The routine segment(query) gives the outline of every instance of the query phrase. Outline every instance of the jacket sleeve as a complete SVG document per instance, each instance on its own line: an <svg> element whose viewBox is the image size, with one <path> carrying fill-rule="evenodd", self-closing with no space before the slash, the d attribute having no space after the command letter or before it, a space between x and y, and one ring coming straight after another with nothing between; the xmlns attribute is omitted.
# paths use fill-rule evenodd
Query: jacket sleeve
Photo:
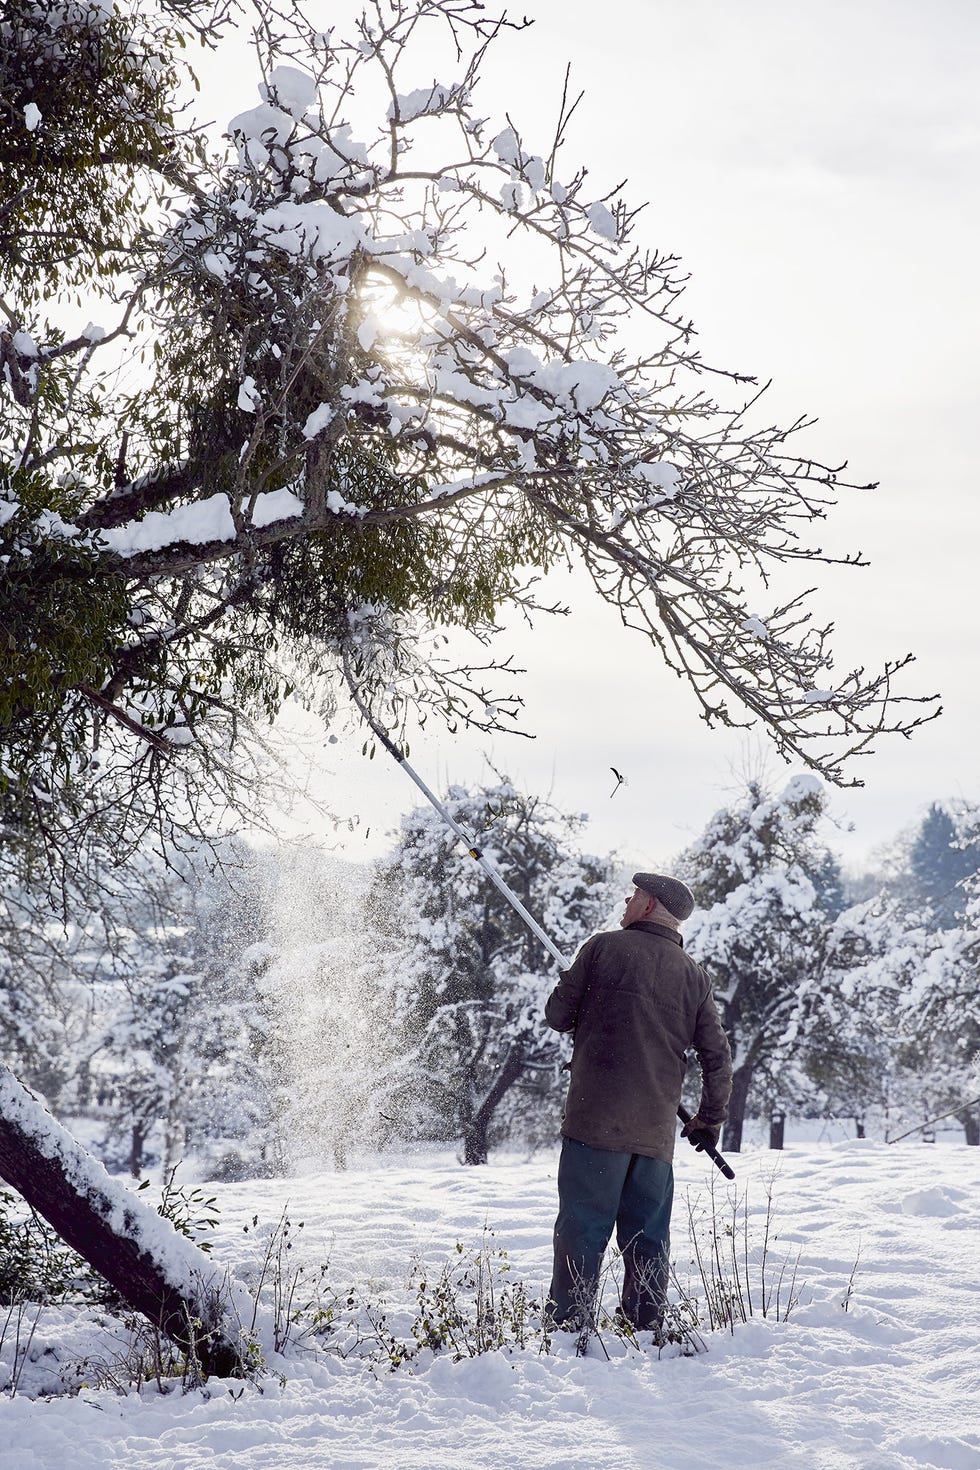
<svg viewBox="0 0 980 1470"><path fill-rule="evenodd" d="M560 981L547 1000L545 1007L545 1018L548 1025L557 1032L568 1032L574 1029L581 1003L589 984L590 962L593 941L589 940L581 949L569 969L560 972Z"/></svg>
<svg viewBox="0 0 980 1470"><path fill-rule="evenodd" d="M702 1092L697 1112L706 1124L722 1124L727 1117L728 1103L732 1088L732 1063L731 1050L715 1004L710 978L702 971L706 984L706 992L698 1011L693 1042L702 1075Z"/></svg>

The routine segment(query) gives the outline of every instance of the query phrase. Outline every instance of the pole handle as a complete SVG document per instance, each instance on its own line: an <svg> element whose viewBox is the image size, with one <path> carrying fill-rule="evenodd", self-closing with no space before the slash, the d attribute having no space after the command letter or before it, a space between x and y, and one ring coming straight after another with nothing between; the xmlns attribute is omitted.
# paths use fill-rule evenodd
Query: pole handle
<svg viewBox="0 0 980 1470"><path fill-rule="evenodd" d="M736 1177L733 1169L713 1145L703 1144L702 1149L725 1177L732 1180ZM692 1116L683 1105L678 1105L677 1115L683 1124L690 1122ZM697 1144L691 1139L692 1146L697 1148Z"/></svg>

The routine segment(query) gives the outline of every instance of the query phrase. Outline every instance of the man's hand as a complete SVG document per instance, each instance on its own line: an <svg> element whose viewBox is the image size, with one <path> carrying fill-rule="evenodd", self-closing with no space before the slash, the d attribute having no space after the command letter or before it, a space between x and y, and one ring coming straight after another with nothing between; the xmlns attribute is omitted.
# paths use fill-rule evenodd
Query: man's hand
<svg viewBox="0 0 980 1470"><path fill-rule="evenodd" d="M707 1148L716 1148L719 1140L721 1130L720 1125L713 1125L707 1123L696 1113L682 1128L680 1137L688 1139L697 1152Z"/></svg>

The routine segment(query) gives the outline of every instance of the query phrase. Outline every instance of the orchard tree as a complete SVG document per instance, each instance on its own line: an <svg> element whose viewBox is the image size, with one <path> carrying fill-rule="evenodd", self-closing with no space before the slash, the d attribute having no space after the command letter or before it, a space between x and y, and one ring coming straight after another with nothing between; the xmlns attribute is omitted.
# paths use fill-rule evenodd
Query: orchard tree
<svg viewBox="0 0 980 1470"><path fill-rule="evenodd" d="M904 941L879 891L873 897L845 908L827 929L815 971L803 988L791 1035L810 1091L803 1099L829 1117L853 1117L858 1137L864 1137L868 1118L886 1116L896 1093L896 1044L894 1032L895 985L887 963Z"/></svg>
<svg viewBox="0 0 980 1470"><path fill-rule="evenodd" d="M541 1009L556 978L554 960L432 808L420 806L403 819L399 843L393 858L378 869L376 920L383 938L383 963L392 988L391 1010L401 1051L392 1068L392 1108L402 1129L443 1137L462 1136L465 1163L486 1163L494 1119L508 1095L536 1068L557 1075L557 1052L542 1032ZM538 798L522 798L506 780L485 789L450 788L444 797L448 811L569 959L607 913L611 902L608 864L576 851L583 818L565 815Z"/></svg>
<svg viewBox="0 0 980 1470"><path fill-rule="evenodd" d="M732 1047L734 1072L723 1146L729 1151L740 1150L745 1117L752 1101L780 1107L799 1100L808 1085L805 1065L813 1015L821 1006L825 951L838 887L827 879L834 863L817 832L825 801L821 783L812 776L795 776L779 796L771 797L752 781L742 801L715 814L701 837L681 856L680 867L699 905L685 932L686 946L712 977L722 1019Z"/></svg>
<svg viewBox="0 0 980 1470"><path fill-rule="evenodd" d="M919 1087L912 1107L920 1119L955 1117L963 1128L967 1144L980 1146L980 1098L976 1084L978 1058L980 1054L980 950L976 926L977 912L974 904L972 924L931 935L924 944L922 960L912 973L906 971L900 1018L900 1034L907 1042L900 1054Z"/></svg>
<svg viewBox="0 0 980 1470"><path fill-rule="evenodd" d="M158 1122L162 1124L160 1163L167 1173L182 1159L184 1150L186 1095L198 1083L188 1051L200 1018L200 994L203 978L200 973L188 973L163 956L152 955L140 967L139 975L125 983L125 998L101 1043L102 1054L108 1059L115 1106L115 1132L121 1125L128 1130L128 1169L133 1178L141 1177L149 1135Z"/></svg>
<svg viewBox="0 0 980 1470"><path fill-rule="evenodd" d="M883 895L848 910L837 927L842 931L835 958L841 969L839 994L849 1004L852 1027L856 1016L871 1036L865 1085L866 1100L885 1115L886 1137L947 1117L958 1117L969 1143L980 1143L980 1100L975 1083L977 1056L980 1051L980 994L975 934L959 928L941 932L926 926L902 905Z"/></svg>
<svg viewBox="0 0 980 1470"><path fill-rule="evenodd" d="M256 38L259 103L229 123L230 150L215 154L183 101L190 42L221 50L228 16L205 0L164 0L155 8L10 0L0 22L0 258L3 268L0 598L7 676L0 689L0 824L25 863L124 856L148 828L169 844L241 797L240 772L257 730L295 689L328 715L344 669L390 730L438 708L453 725L509 726L517 708L483 671L448 669L434 653L432 632L455 625L485 638L508 606L534 611L533 577L558 562L584 562L596 587L687 682L710 723L762 722L781 749L838 782L881 732L910 729L933 712L892 692L902 656L878 673L833 672L828 628L813 623L803 593L762 609L739 574L831 560L804 537L834 504L839 475L800 453L794 425L767 425L750 381L703 365L683 307L680 263L643 242L637 209L608 172L609 187L565 157L574 96L562 93L554 136L536 145L479 87L486 52L504 29L523 29L472 0L374 0L347 30L321 31L301 7L258 0ZM76 330L66 309L77 296L93 317ZM645 345L629 348L630 321Z"/></svg>

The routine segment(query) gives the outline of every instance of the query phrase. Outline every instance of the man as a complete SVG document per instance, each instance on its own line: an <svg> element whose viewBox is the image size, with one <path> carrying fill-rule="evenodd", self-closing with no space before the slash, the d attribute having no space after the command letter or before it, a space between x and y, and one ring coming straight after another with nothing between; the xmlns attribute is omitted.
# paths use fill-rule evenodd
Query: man
<svg viewBox="0 0 980 1470"><path fill-rule="evenodd" d="M624 1263L621 1315L636 1329L660 1331L667 1289L675 1127L689 1047L694 1047L703 1076L699 1110L682 1132L696 1144L717 1144L731 1089L731 1052L714 1003L709 977L684 951L679 926L695 908L692 893L679 879L637 872L618 931L599 933L587 941L547 1001L544 1015L553 1030L575 1032L570 1081L562 1122L563 1142L558 1174L559 1212L555 1227L550 1309L555 1325L576 1328L591 1321L603 1254L615 1224Z"/></svg>

